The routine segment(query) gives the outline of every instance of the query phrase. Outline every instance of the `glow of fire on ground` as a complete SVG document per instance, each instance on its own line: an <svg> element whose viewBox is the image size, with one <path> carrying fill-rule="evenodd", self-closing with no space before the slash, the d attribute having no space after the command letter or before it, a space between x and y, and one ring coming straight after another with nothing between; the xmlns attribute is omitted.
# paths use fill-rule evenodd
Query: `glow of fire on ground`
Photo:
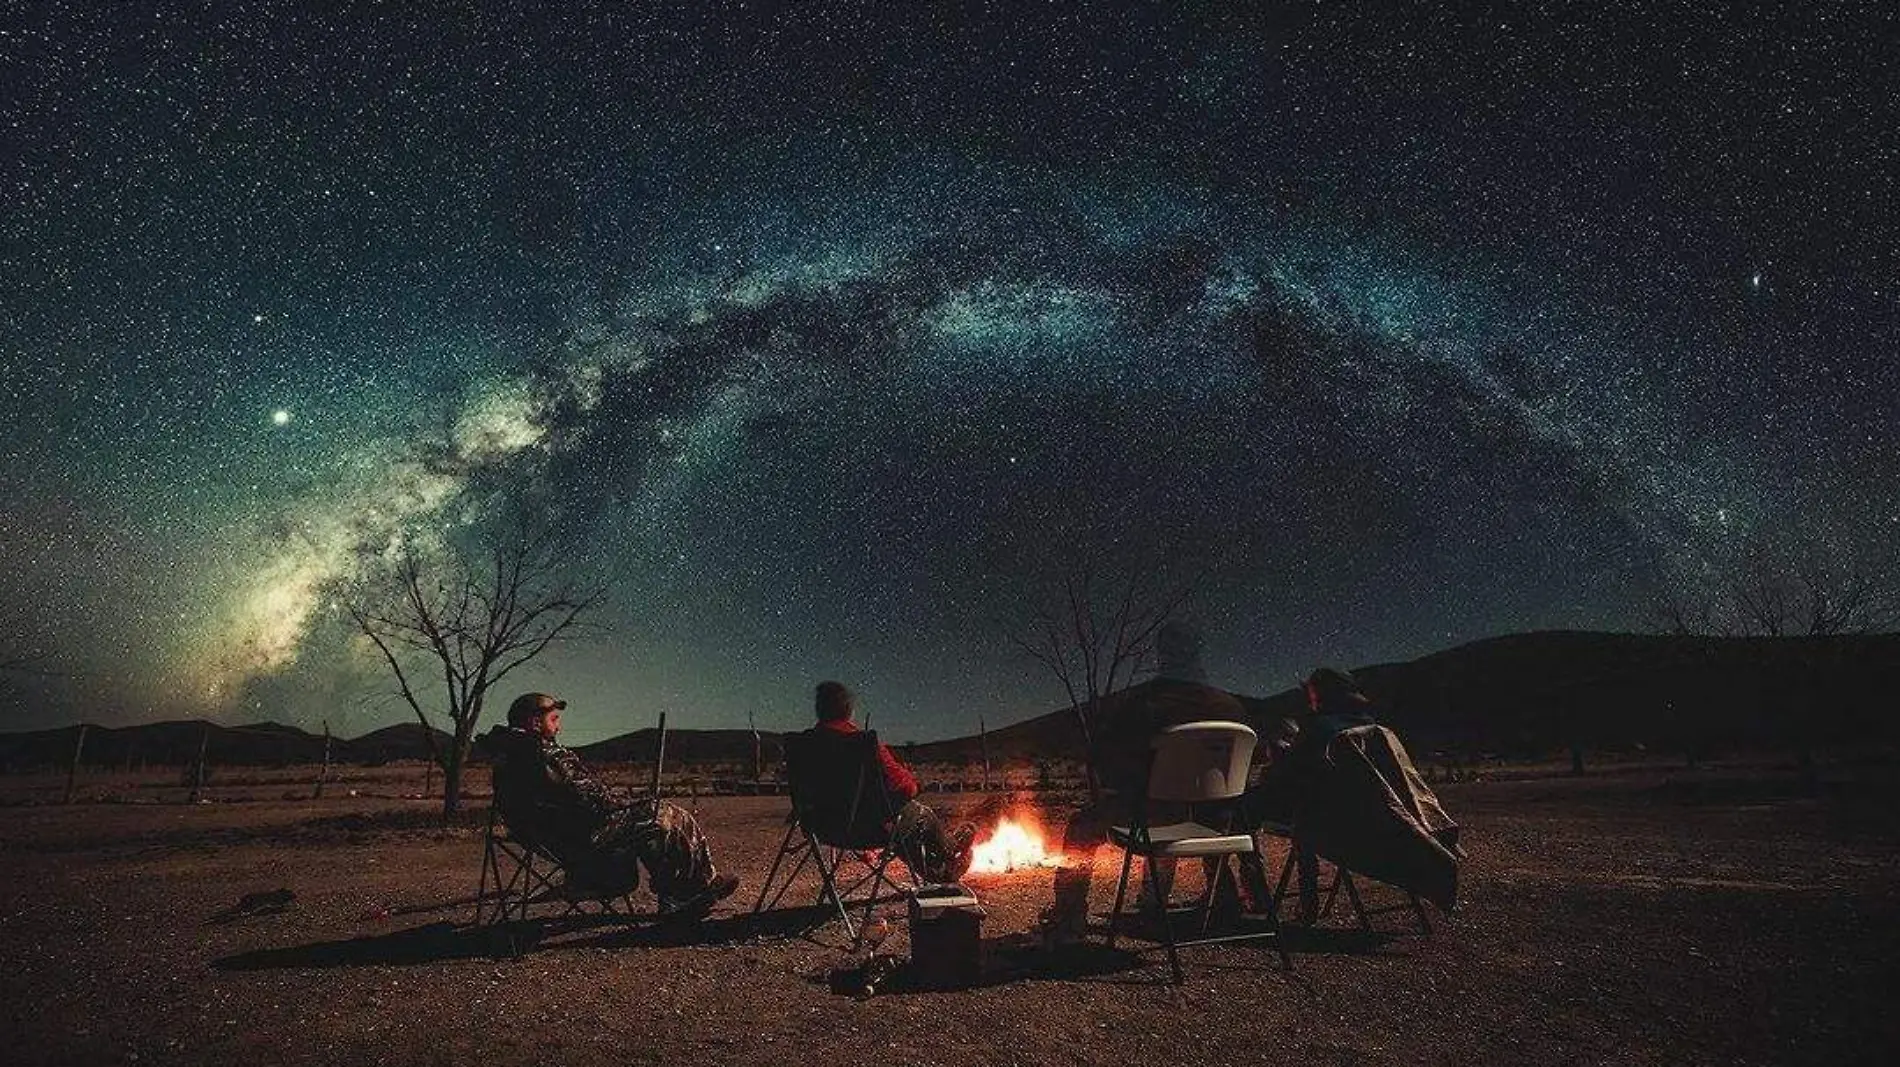
<svg viewBox="0 0 1900 1067"><path fill-rule="evenodd" d="M1018 817L1000 819L993 831L973 846L970 874L999 874L1026 868L1047 868L1062 865L1062 855L1047 851L1042 829L1032 818Z"/></svg>

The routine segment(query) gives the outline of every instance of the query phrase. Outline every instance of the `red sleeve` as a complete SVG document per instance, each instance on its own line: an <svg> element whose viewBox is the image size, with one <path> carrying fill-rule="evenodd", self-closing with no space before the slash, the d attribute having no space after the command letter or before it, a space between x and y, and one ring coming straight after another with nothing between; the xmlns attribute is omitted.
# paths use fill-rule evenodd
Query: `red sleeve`
<svg viewBox="0 0 1900 1067"><path fill-rule="evenodd" d="M887 791L896 798L907 801L917 796L920 791L920 786L915 776L886 744L879 742L879 756L882 764Z"/></svg>

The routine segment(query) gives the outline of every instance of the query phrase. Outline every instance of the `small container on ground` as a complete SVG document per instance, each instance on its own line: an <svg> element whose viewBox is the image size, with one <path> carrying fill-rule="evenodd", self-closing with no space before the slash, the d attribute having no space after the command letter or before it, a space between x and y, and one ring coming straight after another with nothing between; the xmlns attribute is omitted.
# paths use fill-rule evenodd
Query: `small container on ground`
<svg viewBox="0 0 1900 1067"><path fill-rule="evenodd" d="M915 987L933 989L967 988L981 980L983 961L981 923L986 913L975 894L962 884L919 885L909 900L909 927L911 947L911 979Z"/></svg>

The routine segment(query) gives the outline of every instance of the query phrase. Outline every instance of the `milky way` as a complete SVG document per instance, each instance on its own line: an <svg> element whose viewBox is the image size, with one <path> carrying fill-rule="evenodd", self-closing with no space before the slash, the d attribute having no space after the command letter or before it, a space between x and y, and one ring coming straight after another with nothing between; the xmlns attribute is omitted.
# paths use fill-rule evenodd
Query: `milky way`
<svg viewBox="0 0 1900 1067"><path fill-rule="evenodd" d="M550 657L520 679L570 696L577 733L604 737L667 711L686 726L798 723L818 678L845 678L895 736L938 737L1048 708L1060 689L1012 651L1007 633L1057 576L1080 566L1192 576L1214 677L1241 692L1275 692L1319 660L1362 665L1528 628L1640 626L1659 589L1706 581L1748 552L1878 561L1900 533L1896 462L1895 87L1876 45L1895 29L1877 5L1728 16L1517 16L1462 22L1414 11L1107 7L1035 21L941 8L916 26L852 5L813 5L791 16L592 9L558 17L502 5L414 22L371 8L319 18L294 4L249 3L158 14L53 4L4 22L4 340L6 619L9 725L207 715L370 728L399 714L339 615L379 552L448 536L523 505L559 531L577 573L608 586L603 635Z"/></svg>

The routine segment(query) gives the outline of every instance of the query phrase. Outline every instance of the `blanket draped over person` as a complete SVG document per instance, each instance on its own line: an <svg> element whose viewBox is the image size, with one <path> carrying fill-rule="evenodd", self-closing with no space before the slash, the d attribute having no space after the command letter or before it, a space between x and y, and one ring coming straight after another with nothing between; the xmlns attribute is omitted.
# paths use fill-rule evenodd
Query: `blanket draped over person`
<svg viewBox="0 0 1900 1067"><path fill-rule="evenodd" d="M1341 730L1326 744L1323 756L1302 775L1306 794L1301 803L1300 828L1317 854L1366 876L1414 893L1449 913L1456 901L1459 854L1456 826L1417 771L1402 743L1389 728L1371 723Z"/></svg>

